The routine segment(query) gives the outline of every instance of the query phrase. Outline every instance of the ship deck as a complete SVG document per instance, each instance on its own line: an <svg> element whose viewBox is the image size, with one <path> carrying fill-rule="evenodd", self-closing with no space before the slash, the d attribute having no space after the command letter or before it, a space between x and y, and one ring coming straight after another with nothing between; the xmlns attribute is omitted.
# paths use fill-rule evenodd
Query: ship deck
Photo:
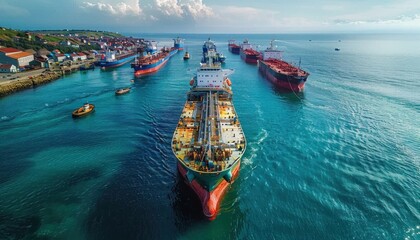
<svg viewBox="0 0 420 240"><path fill-rule="evenodd" d="M245 137L230 97L231 95L226 92L223 94L218 91L200 92L193 100L188 100L185 104L172 141L172 148L176 156L185 166L196 171L205 172L218 172L231 167L244 153L246 144Z"/></svg>
<svg viewBox="0 0 420 240"><path fill-rule="evenodd" d="M274 71L278 73L295 76L300 77L304 77L309 75L307 72L289 63L282 60L274 59L269 59L264 61L266 65L272 69Z"/></svg>

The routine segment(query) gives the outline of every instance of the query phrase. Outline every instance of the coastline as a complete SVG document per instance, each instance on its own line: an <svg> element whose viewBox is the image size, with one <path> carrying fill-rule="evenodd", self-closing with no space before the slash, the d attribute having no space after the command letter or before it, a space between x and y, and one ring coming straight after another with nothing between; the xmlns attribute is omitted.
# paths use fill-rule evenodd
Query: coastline
<svg viewBox="0 0 420 240"><path fill-rule="evenodd" d="M79 67L84 64L92 64L95 62L91 60L86 60L88 61L79 62L71 66L53 66L49 69L41 69L24 72L21 73L7 74L12 76L8 79L0 79L0 98L14 93L23 90L39 86L45 84L49 83L62 77L69 74L79 71Z"/></svg>
<svg viewBox="0 0 420 240"><path fill-rule="evenodd" d="M60 78L63 76L63 72L51 71L49 72L42 72L38 74L32 76L28 76L22 77L18 79L9 80L2 82L0 82L0 97L3 97L22 90L31 88L51 82Z"/></svg>

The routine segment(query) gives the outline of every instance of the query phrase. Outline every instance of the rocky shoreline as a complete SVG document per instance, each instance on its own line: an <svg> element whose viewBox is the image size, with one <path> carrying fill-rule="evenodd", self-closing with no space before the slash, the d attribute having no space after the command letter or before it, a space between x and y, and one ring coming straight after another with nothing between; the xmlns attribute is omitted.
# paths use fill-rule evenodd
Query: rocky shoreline
<svg viewBox="0 0 420 240"><path fill-rule="evenodd" d="M58 79L62 77L64 73L57 71L50 71L52 72L47 72L39 74L39 75L28 77L23 77L19 79L11 80L3 82L0 83L0 97L3 97L18 91L26 89L33 88L37 86L45 84Z"/></svg>

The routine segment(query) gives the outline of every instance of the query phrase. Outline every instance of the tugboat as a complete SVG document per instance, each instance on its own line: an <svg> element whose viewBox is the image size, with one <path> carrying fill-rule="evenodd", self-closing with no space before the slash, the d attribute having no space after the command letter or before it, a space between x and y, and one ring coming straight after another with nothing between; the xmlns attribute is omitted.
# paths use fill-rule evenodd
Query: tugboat
<svg viewBox="0 0 420 240"><path fill-rule="evenodd" d="M190 57L190 55L188 51L186 51L183 57L184 60L188 60Z"/></svg>
<svg viewBox="0 0 420 240"><path fill-rule="evenodd" d="M282 60L282 51L273 48L273 41L270 42L270 47L263 51L263 59L258 61L258 67L260 72L270 81L278 87L295 92L299 92L303 91L305 83L309 75L309 73L301 69L300 68Z"/></svg>
<svg viewBox="0 0 420 240"><path fill-rule="evenodd" d="M187 184L194 190L201 202L204 215L211 219L215 219L218 212L220 203L227 189L238 175L241 160L246 148L246 140L232 100L231 80L227 77L233 73L234 69L222 69L220 62L214 61L218 58L216 53L213 49L207 51L208 61L202 64L190 82L191 88L187 95L187 99L176 127L171 144L173 152L177 159L178 171Z"/></svg>
<svg viewBox="0 0 420 240"><path fill-rule="evenodd" d="M130 92L131 88L129 87L125 88L122 88L115 91L115 94L118 95L122 95L127 93Z"/></svg>
<svg viewBox="0 0 420 240"><path fill-rule="evenodd" d="M76 109L72 112L72 116L75 117L79 117L84 116L92 112L94 112L93 111L95 107L93 104L85 103L83 106L77 109Z"/></svg>

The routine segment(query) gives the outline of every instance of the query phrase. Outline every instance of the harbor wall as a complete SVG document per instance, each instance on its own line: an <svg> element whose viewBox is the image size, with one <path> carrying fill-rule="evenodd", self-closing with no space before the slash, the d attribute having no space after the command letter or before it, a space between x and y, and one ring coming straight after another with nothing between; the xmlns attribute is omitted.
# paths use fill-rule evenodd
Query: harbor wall
<svg viewBox="0 0 420 240"><path fill-rule="evenodd" d="M0 97L4 97L5 96L21 90L32 88L40 85L45 84L60 78L64 74L61 72L46 72L48 73L43 73L39 75L30 77L23 77L19 79L16 79L3 82L0 83Z"/></svg>

